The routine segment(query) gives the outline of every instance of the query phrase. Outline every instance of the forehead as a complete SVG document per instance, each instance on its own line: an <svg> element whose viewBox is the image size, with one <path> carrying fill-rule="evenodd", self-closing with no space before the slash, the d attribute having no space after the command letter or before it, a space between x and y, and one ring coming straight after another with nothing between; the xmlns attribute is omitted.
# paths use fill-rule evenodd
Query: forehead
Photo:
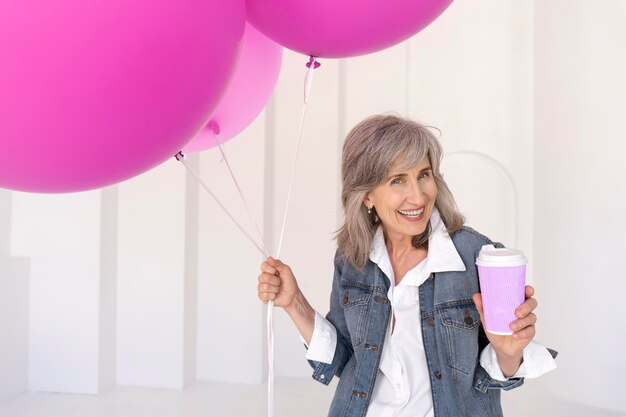
<svg viewBox="0 0 626 417"><path fill-rule="evenodd" d="M421 170L431 168L430 162L427 154L420 159L417 164L413 161L405 158L400 158L394 161L391 165L389 169L389 173L398 173L404 171L414 170L421 171Z"/></svg>

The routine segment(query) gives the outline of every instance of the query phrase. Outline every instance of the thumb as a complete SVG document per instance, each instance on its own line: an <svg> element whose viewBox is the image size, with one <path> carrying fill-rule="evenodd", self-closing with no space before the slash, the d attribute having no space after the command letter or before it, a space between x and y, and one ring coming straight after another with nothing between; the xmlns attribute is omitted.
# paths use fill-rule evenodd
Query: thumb
<svg viewBox="0 0 626 417"><path fill-rule="evenodd" d="M276 269L279 273L285 271L286 268L289 268L283 262L270 256L269 258L268 256L268 264Z"/></svg>

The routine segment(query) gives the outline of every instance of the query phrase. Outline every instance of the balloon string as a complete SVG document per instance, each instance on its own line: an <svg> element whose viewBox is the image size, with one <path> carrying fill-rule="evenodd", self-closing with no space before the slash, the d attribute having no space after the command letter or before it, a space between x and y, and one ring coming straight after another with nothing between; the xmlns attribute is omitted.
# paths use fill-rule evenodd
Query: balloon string
<svg viewBox="0 0 626 417"><path fill-rule="evenodd" d="M269 256L269 252L262 233L257 223L251 213L249 206L232 170L221 143L217 140L222 157L225 162L248 214L254 224L258 234L262 242L263 248L260 247L253 238L249 235L217 198L199 176L188 164L181 151L174 157L182 163L206 191L235 224L240 230L259 251L264 256ZM315 57L310 57L304 83L304 101L301 116L295 156L289 183L287 197L281 230L278 249L276 257L279 259L285 232L287 217L289 210L295 174L299 159L307 104L309 98L313 77L313 71L320 66ZM273 315L274 303L271 299L268 303L267 318L267 334L268 338L267 342L268 356L268 417L274 417L274 405L275 401L274 384L275 380L274 351L274 324Z"/></svg>
<svg viewBox="0 0 626 417"><path fill-rule="evenodd" d="M280 236L276 257L280 258L281 251L285 230L286 222L290 204L296 168L298 163L306 111L313 78L313 71L320 66L315 57L311 57L307 65L308 69L305 76L304 89L304 102L300 122L298 138L295 156L290 179ZM268 417L274 417L274 402L275 400L274 387L275 378L274 373L274 328L273 315L274 303L271 299L268 304L267 317L267 334L268 338L267 342L268 358Z"/></svg>
<svg viewBox="0 0 626 417"><path fill-rule="evenodd" d="M265 257L269 257L269 252L263 235L258 224L253 216L246 199L240 186L232 170L229 162L222 145L219 141L218 135L216 135L216 139L218 143L218 147L232 179L245 208L249 217L254 225L259 236L263 247Z"/></svg>
<svg viewBox="0 0 626 417"><path fill-rule="evenodd" d="M239 229L257 249L263 256L266 253L235 219L232 215L219 200L211 191L203 180L199 176L191 167L187 162L182 152L175 155L176 160L180 161L186 168L196 179L204 189L214 200L218 205L228 216Z"/></svg>
<svg viewBox="0 0 626 417"><path fill-rule="evenodd" d="M274 388L274 346L273 311L274 303L271 299L268 304L267 321L267 332L268 338L267 342L268 356L268 417L274 417L274 405L275 401ZM246 199L232 170L225 152L221 143L219 141L217 134L216 137L223 160L225 162L232 179L237 189L241 199L251 220L254 224L261 240L265 252L265 256L268 257L269 253L265 240L261 231L250 210Z"/></svg>
<svg viewBox="0 0 626 417"><path fill-rule="evenodd" d="M274 382L275 378L274 373L275 366L274 365L274 322L273 317L274 303L271 299L268 304L267 313L267 339L268 361L268 417L274 417L274 405L275 401L274 386Z"/></svg>
<svg viewBox="0 0 626 417"><path fill-rule="evenodd" d="M298 163L302 138L307 105L313 78L313 71L321 65L317 62L315 57L310 57L310 60L307 64L308 69L305 76L304 101L300 121L299 132L295 156L289 183L287 197L281 230L277 254L277 258L279 258L281 251L285 232L287 217L290 205L296 168Z"/></svg>

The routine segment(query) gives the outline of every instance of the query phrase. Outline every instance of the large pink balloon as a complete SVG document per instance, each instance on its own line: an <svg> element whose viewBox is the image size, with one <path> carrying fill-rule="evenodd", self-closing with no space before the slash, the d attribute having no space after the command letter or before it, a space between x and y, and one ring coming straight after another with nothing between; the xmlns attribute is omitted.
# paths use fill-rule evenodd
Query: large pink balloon
<svg viewBox="0 0 626 417"><path fill-rule="evenodd" d="M452 0L247 0L247 19L260 31L275 41L292 50L317 57L339 58L361 55L381 50L405 40L422 29L435 19L445 10Z"/></svg>
<svg viewBox="0 0 626 417"><path fill-rule="evenodd" d="M0 187L33 192L69 192L95 188L127 179L153 167L174 155L203 127L224 91L233 70L245 24L245 0L86 0L9 0L0 2Z"/></svg>
<svg viewBox="0 0 626 417"><path fill-rule="evenodd" d="M234 137L248 126L255 119L265 106L271 95L279 75L282 59L282 47L261 34L251 25L247 24L243 38L240 57L231 82L217 108L206 127L185 147L184 152L195 152L209 149Z"/></svg>

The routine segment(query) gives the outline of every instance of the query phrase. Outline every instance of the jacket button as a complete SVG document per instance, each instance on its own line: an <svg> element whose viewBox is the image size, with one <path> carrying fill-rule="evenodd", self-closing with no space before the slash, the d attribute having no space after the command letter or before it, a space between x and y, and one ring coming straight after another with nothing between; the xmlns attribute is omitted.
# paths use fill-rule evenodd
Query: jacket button
<svg viewBox="0 0 626 417"><path fill-rule="evenodd" d="M364 345L365 349L369 349L375 351L376 351L380 348L379 347L374 345L368 344L367 343Z"/></svg>
<svg viewBox="0 0 626 417"><path fill-rule="evenodd" d="M435 371L434 376L435 374L436 379L439 379L437 380L441 379L442 376L440 372L439 371Z"/></svg>
<svg viewBox="0 0 626 417"><path fill-rule="evenodd" d="M472 326L474 322L473 318L470 316L469 311L467 308L465 311L464 323L469 326Z"/></svg>
<svg viewBox="0 0 626 417"><path fill-rule="evenodd" d="M435 320L433 318L429 318L427 322L430 327L433 327L435 324Z"/></svg>
<svg viewBox="0 0 626 417"><path fill-rule="evenodd" d="M367 393L361 392L354 390L353 389L352 394L360 398L367 398Z"/></svg>
<svg viewBox="0 0 626 417"><path fill-rule="evenodd" d="M384 297L376 296L374 297L374 301L378 302L382 302L386 304L390 303L389 302L389 300Z"/></svg>
<svg viewBox="0 0 626 417"><path fill-rule="evenodd" d="M343 297L342 302L343 305L347 305L349 300L349 294L348 290L346 290Z"/></svg>

